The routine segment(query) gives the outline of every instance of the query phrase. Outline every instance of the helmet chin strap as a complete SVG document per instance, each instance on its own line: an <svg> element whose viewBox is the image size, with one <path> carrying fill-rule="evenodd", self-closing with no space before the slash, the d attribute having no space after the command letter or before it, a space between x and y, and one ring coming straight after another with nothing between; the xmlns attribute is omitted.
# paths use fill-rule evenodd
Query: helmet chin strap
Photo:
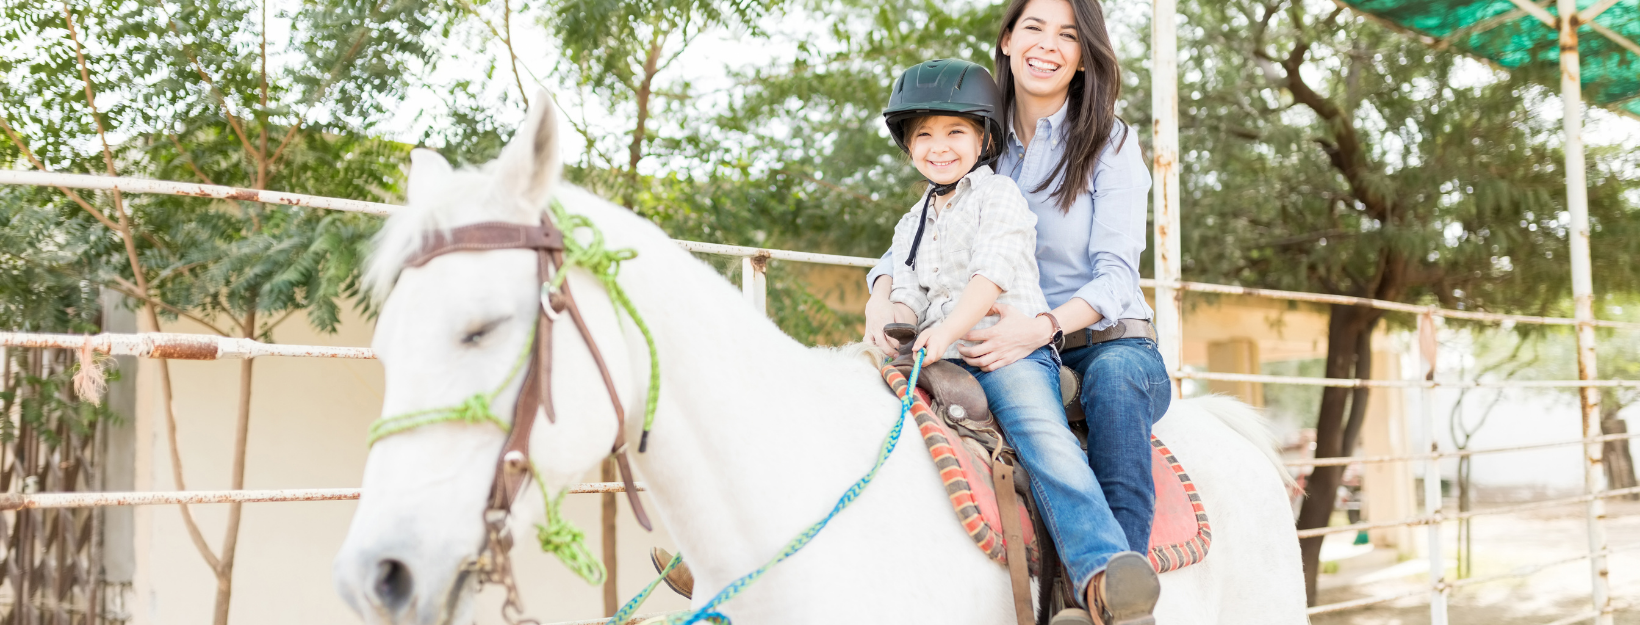
<svg viewBox="0 0 1640 625"><path fill-rule="evenodd" d="M927 221L928 213L932 201L935 196L943 197L951 194L966 175L976 170L981 166L989 166L997 160L998 154L994 152L987 158L983 158L974 164L963 177L950 183L942 184L929 180L930 190L925 199L915 235L905 265L914 268L917 253L921 243ZM981 147L982 151L989 142L989 126L983 123Z"/></svg>

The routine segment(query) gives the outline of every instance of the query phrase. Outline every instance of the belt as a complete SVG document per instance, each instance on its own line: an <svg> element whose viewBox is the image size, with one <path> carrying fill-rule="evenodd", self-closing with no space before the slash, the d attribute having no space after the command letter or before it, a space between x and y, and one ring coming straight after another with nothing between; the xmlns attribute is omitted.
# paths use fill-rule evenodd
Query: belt
<svg viewBox="0 0 1640 625"><path fill-rule="evenodd" d="M1115 324L1103 330L1095 331L1084 329L1065 334L1063 346L1061 352L1123 338L1147 338L1153 340L1157 340L1157 335L1153 325L1149 320L1139 319L1119 319Z"/></svg>

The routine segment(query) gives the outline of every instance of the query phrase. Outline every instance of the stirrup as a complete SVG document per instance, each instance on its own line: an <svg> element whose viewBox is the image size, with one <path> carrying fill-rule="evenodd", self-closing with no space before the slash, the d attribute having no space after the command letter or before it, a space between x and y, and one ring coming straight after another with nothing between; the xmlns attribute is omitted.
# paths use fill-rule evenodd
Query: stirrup
<svg viewBox="0 0 1640 625"><path fill-rule="evenodd" d="M1075 607L1062 610L1056 614L1048 625L1095 625L1091 615L1088 611Z"/></svg>
<svg viewBox="0 0 1640 625"><path fill-rule="evenodd" d="M692 594L694 578L686 562L680 562L673 570L662 578L670 589L687 599L692 599ZM663 571L672 560L674 556L662 548L657 547L651 550L651 561L658 574Z"/></svg>

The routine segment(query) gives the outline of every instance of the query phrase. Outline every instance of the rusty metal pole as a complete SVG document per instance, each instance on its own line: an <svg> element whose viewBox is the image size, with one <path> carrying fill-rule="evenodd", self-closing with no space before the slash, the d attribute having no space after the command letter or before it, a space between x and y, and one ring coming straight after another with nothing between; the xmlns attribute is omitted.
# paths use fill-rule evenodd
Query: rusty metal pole
<svg viewBox="0 0 1640 625"><path fill-rule="evenodd" d="M1166 367L1171 373L1182 370L1183 336L1181 305L1181 291L1174 287L1181 280L1180 197L1177 62L1177 0L1154 0L1152 28L1153 196L1154 211L1155 321L1159 346ZM1181 396L1181 380L1175 378L1172 383L1175 400Z"/></svg>
<svg viewBox="0 0 1640 625"><path fill-rule="evenodd" d="M1560 61L1567 193L1567 208L1571 216L1570 241L1574 316L1577 320L1578 379L1586 381L1598 378L1595 348L1594 311L1586 171L1582 126L1582 105L1578 30L1580 26L1576 0L1558 0ZM1604 523L1605 501L1593 497L1586 506L1593 606L1596 625L1612 625L1613 617L1609 594ZM1588 438L1600 435L1600 391L1592 387L1582 387L1580 397L1583 436ZM1602 489L1602 447L1595 443L1586 443L1585 448L1585 493L1592 494Z"/></svg>
<svg viewBox="0 0 1640 625"><path fill-rule="evenodd" d="M1438 330L1433 313L1427 310L1419 317L1418 326L1419 349L1421 358L1424 386L1421 393L1420 410L1423 434L1427 442L1430 455L1424 465L1424 492L1426 515L1436 518L1443 514L1443 503L1439 448L1434 427L1434 410L1435 390L1432 385L1438 365ZM1429 565L1431 625L1448 625L1447 602L1449 588L1444 577L1445 570L1443 546L1441 538L1442 524L1438 521L1428 525L1426 549Z"/></svg>

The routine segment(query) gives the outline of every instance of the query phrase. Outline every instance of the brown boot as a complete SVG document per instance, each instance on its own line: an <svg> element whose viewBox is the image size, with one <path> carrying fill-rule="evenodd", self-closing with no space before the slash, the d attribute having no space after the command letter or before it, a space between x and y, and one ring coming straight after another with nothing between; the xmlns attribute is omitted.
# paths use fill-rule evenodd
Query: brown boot
<svg viewBox="0 0 1640 625"><path fill-rule="evenodd" d="M692 598L692 593L694 578L686 562L678 562L680 563L662 578L671 589L685 598ZM673 555L658 547L651 550L651 560L658 574L673 560Z"/></svg>
<svg viewBox="0 0 1640 625"><path fill-rule="evenodd" d="M1105 571L1095 576L1089 584L1087 602L1094 617L1094 622L1100 625L1154 625L1153 610L1159 598L1160 589L1159 578L1147 559L1135 552L1126 552L1114 556L1107 565Z"/></svg>

